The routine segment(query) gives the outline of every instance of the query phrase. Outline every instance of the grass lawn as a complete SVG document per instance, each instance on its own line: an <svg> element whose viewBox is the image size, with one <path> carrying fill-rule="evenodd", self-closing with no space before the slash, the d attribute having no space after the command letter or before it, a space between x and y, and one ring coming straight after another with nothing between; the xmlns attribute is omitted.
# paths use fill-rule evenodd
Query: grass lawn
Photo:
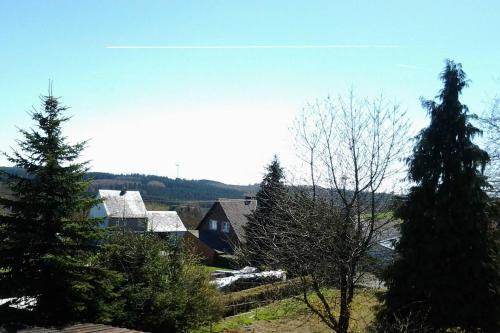
<svg viewBox="0 0 500 333"><path fill-rule="evenodd" d="M212 325L212 332L241 333L247 332L258 333L279 332L302 333L324 333L332 331L326 325L321 322L317 316L311 314L306 305L302 301L293 298L283 300L274 302L268 305L254 309L248 312L225 318L219 322ZM352 308L351 332L366 332L367 327L374 320L374 308L378 303L373 290L360 290L353 301ZM335 301L338 297L338 291L334 290L330 290L325 293L328 297L332 306L335 306ZM203 328L190 332L192 333L210 333L210 327L204 327ZM320 301L316 297L312 297L312 302L316 304Z"/></svg>
<svg viewBox="0 0 500 333"><path fill-rule="evenodd" d="M211 273L218 270L231 271L233 271L233 269L224 268L212 266L204 266L207 270L210 274Z"/></svg>

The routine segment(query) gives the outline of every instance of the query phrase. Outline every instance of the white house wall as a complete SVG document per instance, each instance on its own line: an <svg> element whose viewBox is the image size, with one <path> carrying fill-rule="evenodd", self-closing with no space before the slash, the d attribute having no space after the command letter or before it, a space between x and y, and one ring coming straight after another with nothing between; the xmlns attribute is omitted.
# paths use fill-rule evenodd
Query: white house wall
<svg viewBox="0 0 500 333"><path fill-rule="evenodd" d="M93 218L104 218L103 222L99 225L102 227L108 227L108 220L106 219L107 215L106 210L103 203L99 203L99 204L91 208L90 213L90 217Z"/></svg>

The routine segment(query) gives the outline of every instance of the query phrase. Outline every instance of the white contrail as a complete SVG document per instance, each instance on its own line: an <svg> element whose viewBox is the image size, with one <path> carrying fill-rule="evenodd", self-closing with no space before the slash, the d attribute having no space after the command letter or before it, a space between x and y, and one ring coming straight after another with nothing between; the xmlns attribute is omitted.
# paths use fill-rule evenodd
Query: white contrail
<svg viewBox="0 0 500 333"><path fill-rule="evenodd" d="M389 45L381 44L383 45L373 44L335 44L331 45L110 45L105 47L108 49L355 49L378 48L399 48L401 45Z"/></svg>

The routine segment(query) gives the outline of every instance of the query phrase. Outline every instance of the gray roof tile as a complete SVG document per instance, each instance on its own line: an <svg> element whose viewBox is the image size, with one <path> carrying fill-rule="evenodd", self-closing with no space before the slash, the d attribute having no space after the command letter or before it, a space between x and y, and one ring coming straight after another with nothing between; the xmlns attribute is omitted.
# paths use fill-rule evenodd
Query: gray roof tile
<svg viewBox="0 0 500 333"><path fill-rule="evenodd" d="M254 199L219 199L218 202L221 206L229 221L240 241L245 242L245 231L244 227L248 222L248 216L256 209L257 205L257 201Z"/></svg>
<svg viewBox="0 0 500 333"><path fill-rule="evenodd" d="M113 190L99 190L99 197L103 199L103 203L108 217L125 218L146 218L146 208L139 191L127 191L122 195L120 195L121 191Z"/></svg>
<svg viewBox="0 0 500 333"><path fill-rule="evenodd" d="M187 231L176 211L147 211L148 223L148 231L159 232L178 232Z"/></svg>

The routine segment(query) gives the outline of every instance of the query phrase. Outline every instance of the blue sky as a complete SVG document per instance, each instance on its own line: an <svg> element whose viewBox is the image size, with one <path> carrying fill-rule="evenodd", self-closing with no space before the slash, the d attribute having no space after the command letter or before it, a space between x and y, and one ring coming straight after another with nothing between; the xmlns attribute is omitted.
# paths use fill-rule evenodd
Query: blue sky
<svg viewBox="0 0 500 333"><path fill-rule="evenodd" d="M180 176L186 178L205 178L240 184L259 182L264 167L275 152L281 156L285 164L292 163L294 154L289 128L294 116L307 102L344 93L353 86L359 96L383 95L407 108L416 129L426 124L425 113L420 106L419 97L431 98L437 94L441 84L437 78L447 57L461 62L472 82L462 98L473 112L482 112L488 99L500 92L499 1L493 1L251 1L130 1L124 0L74 1L54 0L16 1L0 0L0 150L7 151L17 137L16 126L27 128L31 123L26 111L39 102L38 96L47 91L48 79L54 80L54 91L70 109L74 116L64 132L71 140L92 139L83 157L92 160L92 170L115 172L136 172L175 176L175 164L180 162ZM108 46L134 46L343 45L343 48L260 49L113 49ZM8 163L0 157L0 165Z"/></svg>

